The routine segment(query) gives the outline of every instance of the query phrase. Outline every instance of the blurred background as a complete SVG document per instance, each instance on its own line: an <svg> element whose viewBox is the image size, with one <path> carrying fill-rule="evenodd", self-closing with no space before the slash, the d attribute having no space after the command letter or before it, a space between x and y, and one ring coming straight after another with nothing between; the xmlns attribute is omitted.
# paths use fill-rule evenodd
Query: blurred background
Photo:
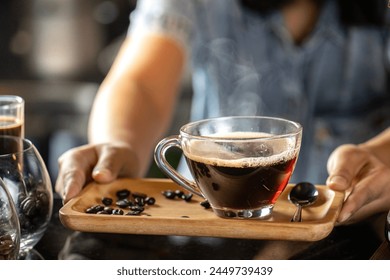
<svg viewBox="0 0 390 280"><path fill-rule="evenodd" d="M0 94L13 94L21 96L25 99L25 125L26 137L32 140L42 154L54 183L58 171L57 164L58 156L71 147L86 143L87 122L91 105L99 85L107 73L126 35L129 24L129 15L136 5L136 0L2 0L0 12L1 25L0 34ZM183 85L183 91L170 133L176 133L180 126L187 121L191 94L190 86Z"/></svg>

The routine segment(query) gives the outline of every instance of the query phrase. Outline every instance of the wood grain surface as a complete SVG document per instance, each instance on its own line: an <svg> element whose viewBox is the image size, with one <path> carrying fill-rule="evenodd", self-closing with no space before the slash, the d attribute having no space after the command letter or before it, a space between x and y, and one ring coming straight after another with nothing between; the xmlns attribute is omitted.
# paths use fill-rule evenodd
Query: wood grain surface
<svg viewBox="0 0 390 280"><path fill-rule="evenodd" d="M296 208L287 198L288 193L292 185L288 185L275 205L272 217L264 220L254 219L228 219L217 217L210 209L206 209L199 204L204 200L194 195L190 203L179 199L168 199L162 195L162 191L169 190L183 189L169 179L120 179L110 184L100 184L92 183L84 188L80 194L63 206L60 210L60 220L65 227L78 231L131 234L164 235L201 236L252 239L315 241L325 238L332 230L344 199L344 193L332 191L325 186L318 185L319 197L315 204L303 209L303 222L293 224L290 220ZM98 204L102 204L101 198L108 197L116 198L116 192L121 189L128 189L134 192L141 192L154 197L156 201L155 205L146 206L144 211L140 216L87 214L85 212L88 207Z"/></svg>

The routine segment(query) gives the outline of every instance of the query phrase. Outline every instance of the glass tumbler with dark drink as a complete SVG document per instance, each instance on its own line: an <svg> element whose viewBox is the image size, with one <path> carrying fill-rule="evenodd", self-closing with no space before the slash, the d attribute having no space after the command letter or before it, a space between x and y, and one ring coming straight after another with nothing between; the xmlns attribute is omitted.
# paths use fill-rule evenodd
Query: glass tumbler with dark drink
<svg viewBox="0 0 390 280"><path fill-rule="evenodd" d="M161 170L174 181L186 189L208 200L215 214L225 218L266 218L270 216L275 203L287 185L294 169L300 149L302 134L302 126L295 122L279 118L255 116L238 116L236 117L225 117L203 120L185 125L180 129L180 135L168 137L160 141L155 150L155 161ZM174 146L182 150L194 181L188 180L172 167L166 159L166 151Z"/></svg>
<svg viewBox="0 0 390 280"><path fill-rule="evenodd" d="M0 95L0 135L8 135L20 137L24 138L24 111L25 103L23 98L19 96L11 95Z"/></svg>

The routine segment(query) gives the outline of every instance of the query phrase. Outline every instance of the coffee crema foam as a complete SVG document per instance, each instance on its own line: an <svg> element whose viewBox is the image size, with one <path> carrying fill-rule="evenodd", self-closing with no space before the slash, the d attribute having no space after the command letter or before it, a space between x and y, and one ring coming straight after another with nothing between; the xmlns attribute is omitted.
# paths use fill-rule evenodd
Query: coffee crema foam
<svg viewBox="0 0 390 280"><path fill-rule="evenodd" d="M230 132L228 133L219 133L207 135L207 137L214 138L219 138L234 139L237 143L237 150L232 152L231 148L232 144L226 141L230 146L224 145L224 141L215 140L218 142L191 140L191 144L186 147L183 152L187 158L201 163L225 167L237 167L241 168L246 167L268 166L291 160L297 157L299 147L295 147L296 143L295 139L285 138L278 138L271 140L266 139L275 135L259 132ZM271 155L256 155L262 147L265 148L265 152L272 150ZM266 140L261 141L261 137ZM254 141L255 138L259 140Z"/></svg>
<svg viewBox="0 0 390 280"><path fill-rule="evenodd" d="M0 116L0 128L15 128L20 126L24 124L18 119L14 117L8 116Z"/></svg>

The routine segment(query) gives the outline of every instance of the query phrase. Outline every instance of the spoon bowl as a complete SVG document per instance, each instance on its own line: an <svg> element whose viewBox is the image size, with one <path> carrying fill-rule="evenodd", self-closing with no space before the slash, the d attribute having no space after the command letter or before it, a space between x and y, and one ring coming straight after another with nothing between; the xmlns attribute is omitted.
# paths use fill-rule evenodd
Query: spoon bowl
<svg viewBox="0 0 390 280"><path fill-rule="evenodd" d="M291 190L288 196L289 201L290 201L297 206L297 209L294 215L291 220L291 222L301 222L302 220L302 208L311 205L317 200L318 196L318 191L316 187L312 184L308 182L301 182L297 184L291 189Z"/></svg>

